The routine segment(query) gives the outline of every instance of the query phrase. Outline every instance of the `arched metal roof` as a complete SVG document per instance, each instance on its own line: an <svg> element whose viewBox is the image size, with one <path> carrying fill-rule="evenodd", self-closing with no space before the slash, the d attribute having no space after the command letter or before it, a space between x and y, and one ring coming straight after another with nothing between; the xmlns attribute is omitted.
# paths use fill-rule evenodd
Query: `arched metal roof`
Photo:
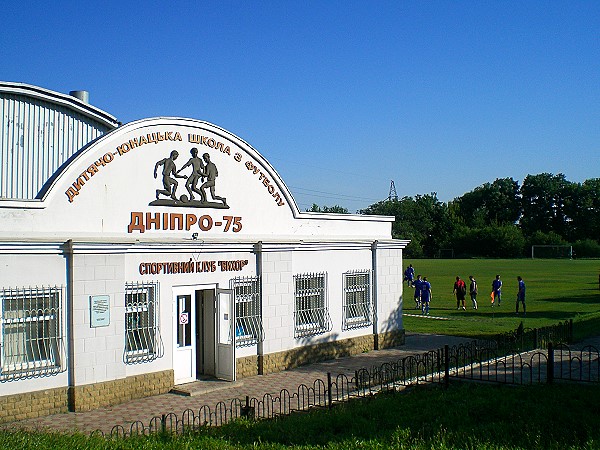
<svg viewBox="0 0 600 450"><path fill-rule="evenodd" d="M0 199L18 199L23 200L34 199L47 181L77 150L102 135L118 127L119 123L115 117L72 96L21 83L5 82L0 81Z"/></svg>

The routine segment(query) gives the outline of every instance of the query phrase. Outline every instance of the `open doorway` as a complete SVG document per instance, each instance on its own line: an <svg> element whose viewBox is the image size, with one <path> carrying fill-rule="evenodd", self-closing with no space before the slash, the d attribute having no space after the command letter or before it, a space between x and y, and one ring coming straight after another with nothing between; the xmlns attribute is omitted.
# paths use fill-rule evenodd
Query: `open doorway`
<svg viewBox="0 0 600 450"><path fill-rule="evenodd" d="M219 289L215 286L197 286L173 287L174 342L173 355L173 364L175 384L181 384L203 379L208 379L216 377L227 380L235 380L235 343L233 333L233 324L235 320L235 314L232 303L233 299L230 291Z"/></svg>

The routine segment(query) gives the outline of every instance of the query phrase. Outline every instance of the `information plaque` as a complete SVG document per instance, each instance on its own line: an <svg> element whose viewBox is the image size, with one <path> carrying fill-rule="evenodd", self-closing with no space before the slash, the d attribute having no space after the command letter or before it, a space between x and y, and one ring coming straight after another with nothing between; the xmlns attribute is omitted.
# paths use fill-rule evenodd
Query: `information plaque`
<svg viewBox="0 0 600 450"><path fill-rule="evenodd" d="M90 323L91 327L102 327L110 325L110 295L97 295L90 297Z"/></svg>

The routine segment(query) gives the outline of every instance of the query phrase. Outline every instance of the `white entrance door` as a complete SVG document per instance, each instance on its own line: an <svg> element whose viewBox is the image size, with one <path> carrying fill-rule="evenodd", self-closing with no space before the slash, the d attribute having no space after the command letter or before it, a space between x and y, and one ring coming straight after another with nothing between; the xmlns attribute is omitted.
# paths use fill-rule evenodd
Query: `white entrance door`
<svg viewBox="0 0 600 450"><path fill-rule="evenodd" d="M235 342L235 312L233 291L228 289L217 289L217 312L216 335L216 376L227 381L235 381L236 377Z"/></svg>
<svg viewBox="0 0 600 450"><path fill-rule="evenodd" d="M179 384L194 381L196 378L196 339L195 335L196 325L196 318L194 289L190 287L174 288L173 293L174 303L173 307L174 317L175 343L173 367L174 369L174 380L175 384Z"/></svg>

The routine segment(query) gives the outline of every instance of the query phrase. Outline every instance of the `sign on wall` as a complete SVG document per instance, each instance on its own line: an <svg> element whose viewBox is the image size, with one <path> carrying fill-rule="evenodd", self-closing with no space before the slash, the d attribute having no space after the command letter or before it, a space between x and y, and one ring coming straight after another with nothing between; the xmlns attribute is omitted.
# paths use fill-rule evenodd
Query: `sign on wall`
<svg viewBox="0 0 600 450"><path fill-rule="evenodd" d="M71 215L78 209L79 217L90 223L102 214L100 225L103 231L133 234L195 234L200 237L205 234L265 233L265 225L282 225L291 218L287 191L279 176L260 154L239 139L208 124L183 120L149 119L121 127L117 133L111 133L87 148L65 173L64 199L69 206L66 210ZM172 121L185 123L186 126L175 125Z"/></svg>
<svg viewBox="0 0 600 450"><path fill-rule="evenodd" d="M97 295L90 297L90 327L104 327L110 325L110 295Z"/></svg>

